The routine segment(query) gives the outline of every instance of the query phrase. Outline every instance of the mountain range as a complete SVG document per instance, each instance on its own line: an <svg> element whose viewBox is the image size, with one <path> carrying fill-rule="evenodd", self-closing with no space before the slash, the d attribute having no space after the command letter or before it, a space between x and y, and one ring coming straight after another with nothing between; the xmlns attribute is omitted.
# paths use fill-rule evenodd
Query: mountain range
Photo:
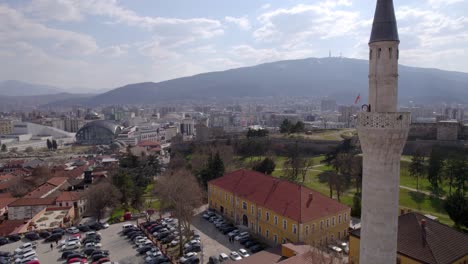
<svg viewBox="0 0 468 264"><path fill-rule="evenodd" d="M87 100L88 105L115 104L151 104L174 100L209 99L225 99L231 97L262 97L271 96L275 97L294 96L305 97L328 96L336 99L341 103L353 104L357 95L361 94L362 100L367 100L368 88L368 61L363 59L331 58L312 58L296 60L281 61L217 72L213 72L156 83L148 82L127 85L93 97ZM418 103L451 102L468 102L468 73L454 72L440 70L401 66L399 68L399 96L400 102L412 100Z"/></svg>
<svg viewBox="0 0 468 264"><path fill-rule="evenodd" d="M117 104L154 104L165 102L184 100L221 100L233 98L258 97L283 97L287 96L302 97L323 97L328 96L343 104L352 104L359 93L363 101L367 100L368 88L368 60L363 60L331 57L329 58L310 58L306 59L281 61L217 72L205 73L156 83L150 82L131 84L94 96L75 98L71 97L61 101L53 101L48 105L85 105L89 106ZM412 67L400 65L399 70L399 97L400 103L412 100L416 103L454 102L463 103L468 103L468 73L445 71L441 70Z"/></svg>

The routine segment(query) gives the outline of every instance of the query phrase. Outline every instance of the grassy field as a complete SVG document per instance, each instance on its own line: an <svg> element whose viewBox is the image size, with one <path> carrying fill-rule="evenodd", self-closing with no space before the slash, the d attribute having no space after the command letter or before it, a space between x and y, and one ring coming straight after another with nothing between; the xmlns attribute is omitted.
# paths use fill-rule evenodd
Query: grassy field
<svg viewBox="0 0 468 264"><path fill-rule="evenodd" d="M423 193L419 193L400 188L400 207L426 214L430 214L438 217L441 222L446 224L452 226L453 222L448 216L443 208L443 200ZM318 177L320 173L332 169L328 166L320 163L324 158L324 156L318 156L312 158L315 164L307 173L304 185L329 197L329 188L327 182L321 182ZM401 168L400 185L416 189L416 178L409 176L408 167L412 156L402 156ZM355 190L352 185L350 188L341 195L341 202L350 206L352 206L352 201ZM276 168L272 175L276 177L281 177L284 173L284 163L285 157L278 157L276 161ZM426 178L419 178L419 189L423 191L429 192L431 191L430 184ZM254 157L253 160L260 160L265 157ZM448 187L443 185L443 189L448 192ZM336 193L334 192L334 197L336 200Z"/></svg>

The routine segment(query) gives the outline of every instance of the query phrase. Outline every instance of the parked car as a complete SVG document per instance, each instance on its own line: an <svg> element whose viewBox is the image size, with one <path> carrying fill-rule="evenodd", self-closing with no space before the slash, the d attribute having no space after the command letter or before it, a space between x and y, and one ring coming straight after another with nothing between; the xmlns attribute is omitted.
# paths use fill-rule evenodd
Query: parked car
<svg viewBox="0 0 468 264"><path fill-rule="evenodd" d="M61 247L61 249L62 251L71 250L77 249L81 247L81 245L80 241L72 241L68 242Z"/></svg>
<svg viewBox="0 0 468 264"><path fill-rule="evenodd" d="M185 252L187 253L188 252L201 252L201 246L200 244L197 244L193 245L189 246L191 247L185 248Z"/></svg>
<svg viewBox="0 0 468 264"><path fill-rule="evenodd" d="M249 248L254 245L257 244L256 241L252 240L247 240L246 242L242 243L241 244L248 248Z"/></svg>
<svg viewBox="0 0 468 264"><path fill-rule="evenodd" d="M342 253L343 251L341 248L334 245L329 245L328 248L337 253Z"/></svg>
<svg viewBox="0 0 468 264"><path fill-rule="evenodd" d="M221 229L221 232L226 235L227 234L235 230L236 228L232 226L228 226L226 227Z"/></svg>
<svg viewBox="0 0 468 264"><path fill-rule="evenodd" d="M155 248L154 245L148 245L137 249L137 252L140 254L145 254L149 251L153 250Z"/></svg>
<svg viewBox="0 0 468 264"><path fill-rule="evenodd" d="M73 253L68 255L67 258L67 263L70 259L77 258L86 258L86 256L77 252L73 252Z"/></svg>
<svg viewBox="0 0 468 264"><path fill-rule="evenodd" d="M104 228L103 224L99 222L96 222L88 226L93 230L97 231L103 229L104 229Z"/></svg>
<svg viewBox="0 0 468 264"><path fill-rule="evenodd" d="M174 240L176 237L175 235L171 234L170 235L160 241L164 244L167 244Z"/></svg>
<svg viewBox="0 0 468 264"><path fill-rule="evenodd" d="M242 248L238 250L239 255L243 258L249 257L251 255L244 249Z"/></svg>
<svg viewBox="0 0 468 264"><path fill-rule="evenodd" d="M235 229L228 233L229 238L230 237L234 237L237 236L240 232L240 230L236 228L237 229Z"/></svg>
<svg viewBox="0 0 468 264"><path fill-rule="evenodd" d="M157 257L150 259L152 260L145 262L148 264L156 264L167 263L165 262L169 263L170 262L168 258L162 255Z"/></svg>
<svg viewBox="0 0 468 264"><path fill-rule="evenodd" d="M90 229L88 225L84 225L80 224L77 228L82 232L86 232L90 231Z"/></svg>
<svg viewBox="0 0 468 264"><path fill-rule="evenodd" d="M123 224L122 227L123 230L133 227L136 227L132 224L126 223L128 224Z"/></svg>
<svg viewBox="0 0 468 264"><path fill-rule="evenodd" d="M242 239L250 236L251 235L247 232L240 232L242 233L238 233L240 234L236 236L233 238L237 241L241 240Z"/></svg>
<svg viewBox="0 0 468 264"><path fill-rule="evenodd" d="M219 257L214 256L210 256L209 259L208 264L219 264L220 262L218 258Z"/></svg>
<svg viewBox="0 0 468 264"><path fill-rule="evenodd" d="M18 254L19 252L23 252L27 250L31 249L31 250L36 248L36 244L34 243L33 243L27 242L29 243L25 243L20 246L16 249L15 248L14 254Z"/></svg>
<svg viewBox="0 0 468 264"><path fill-rule="evenodd" d="M16 242L20 240L21 240L21 236L17 234L13 234L11 235L10 235L7 237L10 242Z"/></svg>
<svg viewBox="0 0 468 264"><path fill-rule="evenodd" d="M63 253L62 251L61 259L67 259L69 255L74 254L79 254L78 252L74 251L64 251Z"/></svg>
<svg viewBox="0 0 468 264"><path fill-rule="evenodd" d="M25 234L25 238L29 239L31 241L39 240L40 238L40 237L37 233L33 232L29 232Z"/></svg>
<svg viewBox="0 0 468 264"><path fill-rule="evenodd" d="M228 255L224 253L220 253L219 256L219 261L221 261L221 262L229 260L229 259Z"/></svg>
<svg viewBox="0 0 468 264"><path fill-rule="evenodd" d="M42 238L46 238L50 236L51 235L50 232L46 231L41 231L39 234L40 237Z"/></svg>
<svg viewBox="0 0 468 264"><path fill-rule="evenodd" d="M246 237L242 238L239 240L238 241L241 245L242 243L242 245L251 240L251 238L249 237Z"/></svg>
<svg viewBox="0 0 468 264"><path fill-rule="evenodd" d="M264 249L263 246L259 245L255 245L257 246L254 246L249 249L253 254L261 251Z"/></svg>
<svg viewBox="0 0 468 264"><path fill-rule="evenodd" d="M43 241L48 242L53 242L58 241L62 238L62 234L58 233L53 233Z"/></svg>
<svg viewBox="0 0 468 264"><path fill-rule="evenodd" d="M3 245L10 243L9 242L9 240L5 237L0 237L0 246Z"/></svg>
<svg viewBox="0 0 468 264"><path fill-rule="evenodd" d="M97 261L96 260L96 264L100 264L109 263L110 261L110 259L106 257L102 258Z"/></svg>
<svg viewBox="0 0 468 264"><path fill-rule="evenodd" d="M69 260L68 259L67 264L81 263L79 264L84 263L88 262L87 261L87 258L73 258Z"/></svg>
<svg viewBox="0 0 468 264"><path fill-rule="evenodd" d="M146 253L147 259L150 258L154 258L159 256L162 255L162 252L158 250L152 250L157 248L155 248L152 249L147 251Z"/></svg>
<svg viewBox="0 0 468 264"><path fill-rule="evenodd" d="M243 260L242 259L242 258L237 252L233 251L230 253L230 258L235 261Z"/></svg>
<svg viewBox="0 0 468 264"><path fill-rule="evenodd" d="M69 227L71 228L67 228L66 231L67 233L72 234L76 234L80 232L80 230L76 227Z"/></svg>
<svg viewBox="0 0 468 264"><path fill-rule="evenodd" d="M62 235L66 234L65 233L65 230L61 228L56 228L52 230L52 234L58 233Z"/></svg>
<svg viewBox="0 0 468 264"><path fill-rule="evenodd" d="M82 253L88 256L92 255L92 253L93 253L97 250L99 249L93 248L86 248L82 250Z"/></svg>
<svg viewBox="0 0 468 264"><path fill-rule="evenodd" d="M181 264L192 263L192 260L196 258L198 258L197 255L198 254L194 252L191 252L187 253L180 258L179 261Z"/></svg>

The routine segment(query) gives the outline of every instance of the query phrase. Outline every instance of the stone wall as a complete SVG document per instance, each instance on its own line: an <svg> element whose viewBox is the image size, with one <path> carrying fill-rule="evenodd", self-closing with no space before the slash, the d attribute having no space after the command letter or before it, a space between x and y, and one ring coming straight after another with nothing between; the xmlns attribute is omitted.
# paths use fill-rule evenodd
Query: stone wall
<svg viewBox="0 0 468 264"><path fill-rule="evenodd" d="M410 125L410 129L408 137L409 140L435 140L437 137L437 124L435 123L413 123Z"/></svg>

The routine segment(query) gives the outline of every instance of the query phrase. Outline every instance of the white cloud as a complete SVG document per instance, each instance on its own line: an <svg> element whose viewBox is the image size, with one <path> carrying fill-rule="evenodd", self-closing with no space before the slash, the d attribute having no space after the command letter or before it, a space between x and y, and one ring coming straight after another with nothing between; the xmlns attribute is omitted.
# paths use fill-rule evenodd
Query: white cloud
<svg viewBox="0 0 468 264"><path fill-rule="evenodd" d="M50 41L49 46L54 47L57 52L65 52L71 54L75 53L88 55L98 50L98 45L93 37L83 34L59 29L55 29L34 21L23 16L20 12L5 5L0 5L0 41Z"/></svg>
<svg viewBox="0 0 468 264"><path fill-rule="evenodd" d="M270 3L265 3L267 4L263 4L261 7L261 9L268 9L272 6L271 5Z"/></svg>
<svg viewBox="0 0 468 264"><path fill-rule="evenodd" d="M57 0L53 1L47 0L32 0L23 10L35 18L42 20L56 20L64 22L73 21L82 21L83 17L78 7L77 1L67 0Z"/></svg>
<svg viewBox="0 0 468 264"><path fill-rule="evenodd" d="M307 5L301 4L288 8L282 8L274 10L261 14L257 19L263 25L254 32L254 36L257 41L267 41L265 42L280 41L290 46L296 43L303 42L318 38L323 39L355 35L357 30L361 29L365 23L361 20L359 12L346 10L341 8L351 6L350 0L328 0L312 5Z"/></svg>
<svg viewBox="0 0 468 264"><path fill-rule="evenodd" d="M114 45L101 49L100 53L105 56L112 57L120 57L124 55L128 54L128 50L130 47L130 45L126 44L122 44L124 45Z"/></svg>
<svg viewBox="0 0 468 264"><path fill-rule="evenodd" d="M430 5L437 8L438 7L450 5L457 3L460 3L464 1L465 0L428 0L429 4Z"/></svg>
<svg viewBox="0 0 468 264"><path fill-rule="evenodd" d="M241 29L245 30L249 30L251 27L248 19L247 16L240 17L236 17L226 16L224 21L235 24L241 28Z"/></svg>

